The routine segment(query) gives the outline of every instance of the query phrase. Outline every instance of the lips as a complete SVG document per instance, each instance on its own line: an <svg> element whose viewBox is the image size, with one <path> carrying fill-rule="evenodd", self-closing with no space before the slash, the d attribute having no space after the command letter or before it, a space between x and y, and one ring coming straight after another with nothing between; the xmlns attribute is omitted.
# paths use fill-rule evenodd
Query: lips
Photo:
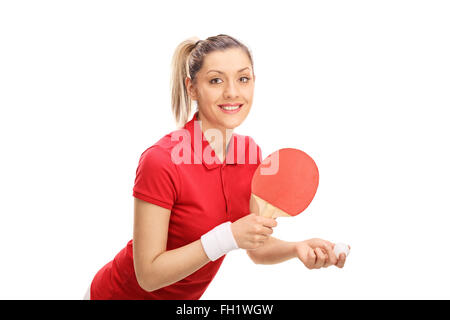
<svg viewBox="0 0 450 320"><path fill-rule="evenodd" d="M226 113L234 113L238 112L241 108L243 104L235 103L233 104L224 104L218 105L221 109L223 111Z"/></svg>
<svg viewBox="0 0 450 320"><path fill-rule="evenodd" d="M228 104L222 104L218 105L222 107L223 106L238 106L243 104L239 103L232 103L234 104L230 103L226 103Z"/></svg>

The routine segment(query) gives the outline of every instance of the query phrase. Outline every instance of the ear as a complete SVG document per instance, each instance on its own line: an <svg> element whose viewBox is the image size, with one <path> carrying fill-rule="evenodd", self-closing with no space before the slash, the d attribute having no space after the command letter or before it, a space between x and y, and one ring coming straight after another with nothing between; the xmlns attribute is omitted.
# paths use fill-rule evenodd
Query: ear
<svg viewBox="0 0 450 320"><path fill-rule="evenodd" d="M192 101L193 100L198 100L196 89L194 84L193 83L192 79L190 77L186 77L185 82L185 86L188 94Z"/></svg>

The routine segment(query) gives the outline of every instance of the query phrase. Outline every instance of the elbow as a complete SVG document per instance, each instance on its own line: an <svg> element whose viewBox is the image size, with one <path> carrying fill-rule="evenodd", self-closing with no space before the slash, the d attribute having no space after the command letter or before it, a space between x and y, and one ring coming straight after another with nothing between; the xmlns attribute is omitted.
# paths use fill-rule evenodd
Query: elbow
<svg viewBox="0 0 450 320"><path fill-rule="evenodd" d="M148 278L148 277L141 274L136 273L136 279L141 289L142 289L147 292L150 292L155 290L154 285L147 280Z"/></svg>
<svg viewBox="0 0 450 320"><path fill-rule="evenodd" d="M149 268L136 268L136 264L135 267L135 274L137 282L141 289L142 289L147 292L151 292L156 290L160 288L162 286L158 286L158 284L151 280L158 279L158 277L156 277L150 272Z"/></svg>
<svg viewBox="0 0 450 320"><path fill-rule="evenodd" d="M142 289L147 292L151 292L155 290L151 284L149 284L146 282L142 280L137 279L139 280L137 281L141 289Z"/></svg>
<svg viewBox="0 0 450 320"><path fill-rule="evenodd" d="M164 286L149 280L150 279L155 279L155 277L150 275L142 276L143 275L139 276L136 273L136 278L139 285L143 290L147 292L151 292L159 289Z"/></svg>
<svg viewBox="0 0 450 320"><path fill-rule="evenodd" d="M147 292L151 292L159 289L167 285L167 283L165 283L164 276L161 272L160 268L154 266L153 262L157 258L155 257L151 262L147 261L140 261L140 263L134 259L134 268L136 279L138 284L143 290Z"/></svg>
<svg viewBox="0 0 450 320"><path fill-rule="evenodd" d="M263 264L263 263L260 257L256 254L255 254L254 250L246 250L246 252L249 257L252 261L253 263L258 264Z"/></svg>

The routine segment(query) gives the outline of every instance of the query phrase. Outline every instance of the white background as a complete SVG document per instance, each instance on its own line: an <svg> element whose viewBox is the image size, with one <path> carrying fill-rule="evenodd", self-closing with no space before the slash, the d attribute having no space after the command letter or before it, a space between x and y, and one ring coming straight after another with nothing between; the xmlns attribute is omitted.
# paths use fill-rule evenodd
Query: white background
<svg viewBox="0 0 450 320"><path fill-rule="evenodd" d="M235 132L252 136L266 155L282 147L300 148L312 156L318 165L321 179L316 198L303 214L292 219L281 218L273 236L293 242L315 237L351 244L352 250L344 269L307 270L298 259L271 266L254 265L242 250L230 253L202 299L449 299L450 187L449 113L450 101L450 5L445 1L229 1L171 1L163 2L143 1L1 1L0 6L0 249L0 299L81 299L94 274L132 239L133 211L132 187L140 153L176 127L170 108L169 76L172 53L180 42L194 35L202 39L222 33L234 36L248 45L254 56L256 83L253 107L247 119Z"/></svg>

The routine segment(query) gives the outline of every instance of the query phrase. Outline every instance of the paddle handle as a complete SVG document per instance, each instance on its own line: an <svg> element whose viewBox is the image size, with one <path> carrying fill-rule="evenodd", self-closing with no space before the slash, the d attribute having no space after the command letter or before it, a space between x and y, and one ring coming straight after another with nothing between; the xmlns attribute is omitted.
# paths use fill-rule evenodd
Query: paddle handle
<svg viewBox="0 0 450 320"><path fill-rule="evenodd" d="M271 203L266 202L266 203L262 211L261 215L264 217L272 218L274 213L276 209L275 207L270 204Z"/></svg>
<svg viewBox="0 0 450 320"><path fill-rule="evenodd" d="M262 199L252 193L251 195L250 202L250 212L253 212L258 214L261 216L272 218L283 217L290 217L290 215L274 206Z"/></svg>

